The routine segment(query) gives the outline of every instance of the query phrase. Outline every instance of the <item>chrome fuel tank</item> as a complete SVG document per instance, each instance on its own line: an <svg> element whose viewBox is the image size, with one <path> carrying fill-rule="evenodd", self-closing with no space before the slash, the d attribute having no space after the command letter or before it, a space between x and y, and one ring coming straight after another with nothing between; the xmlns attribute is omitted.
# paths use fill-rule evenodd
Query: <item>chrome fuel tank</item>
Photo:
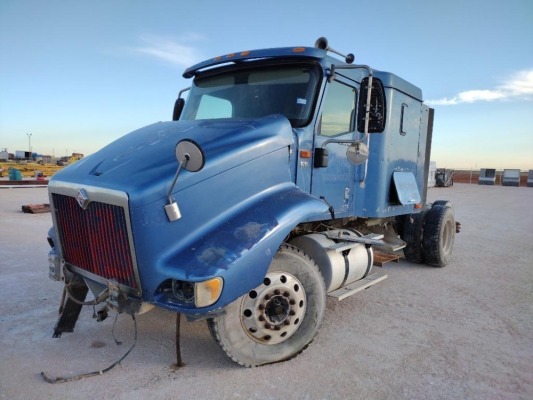
<svg viewBox="0 0 533 400"><path fill-rule="evenodd" d="M353 243L349 249L340 250L334 246L339 242L319 233L306 235L297 237L291 240L290 243L306 252L317 264L324 278L327 293L366 277L371 271L373 263L373 252L372 248L360 243ZM342 236L361 236L358 232L344 229L341 232Z"/></svg>

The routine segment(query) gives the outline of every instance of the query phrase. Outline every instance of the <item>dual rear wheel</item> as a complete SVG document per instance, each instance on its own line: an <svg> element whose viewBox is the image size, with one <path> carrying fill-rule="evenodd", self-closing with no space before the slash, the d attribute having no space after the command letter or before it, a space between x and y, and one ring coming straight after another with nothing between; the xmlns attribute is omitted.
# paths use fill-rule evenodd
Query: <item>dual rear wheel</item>
<svg viewBox="0 0 533 400"><path fill-rule="evenodd" d="M435 201L431 208L424 210L417 214L413 214L405 218L402 234L402 238L408 244L404 249L404 256L408 261L418 263L424 263L438 267L443 267L447 265L451 259L456 230L455 216L453 207L451 203L447 201Z"/></svg>

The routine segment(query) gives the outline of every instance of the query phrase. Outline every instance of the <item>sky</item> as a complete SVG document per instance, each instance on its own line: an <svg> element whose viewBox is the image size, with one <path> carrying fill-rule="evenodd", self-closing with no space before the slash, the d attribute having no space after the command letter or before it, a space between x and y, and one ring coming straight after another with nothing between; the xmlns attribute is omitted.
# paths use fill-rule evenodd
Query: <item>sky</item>
<svg viewBox="0 0 533 400"><path fill-rule="evenodd" d="M152 123L171 119L173 105L179 91L191 84L181 76L186 67L208 58L233 52L270 47L313 46L318 37L326 36L331 47L342 53L355 53L355 63L369 65L375 69L393 72L421 88L426 103L435 109L432 156L438 168L508 168L533 169L533 0L527 0L377 0L372 2L356 0L273 0L261 2L246 0L145 1L137 0L0 0L0 149L32 151L57 157L77 152L87 155L129 132Z"/></svg>

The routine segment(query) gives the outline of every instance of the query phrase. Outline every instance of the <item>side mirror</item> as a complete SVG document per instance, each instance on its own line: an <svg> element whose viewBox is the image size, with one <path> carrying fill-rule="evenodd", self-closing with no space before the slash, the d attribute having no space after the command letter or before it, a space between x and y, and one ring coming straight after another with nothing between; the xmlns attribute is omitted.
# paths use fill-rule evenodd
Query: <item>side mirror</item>
<svg viewBox="0 0 533 400"><path fill-rule="evenodd" d="M179 142L176 147L176 157L179 164L167 195L168 201L164 208L169 221L172 222L179 220L182 216L181 212L177 203L171 195L177 181L181 169L183 168L191 172L197 172L203 168L205 161L204 155L200 147L191 140L186 139Z"/></svg>
<svg viewBox="0 0 533 400"><path fill-rule="evenodd" d="M357 165L361 164L367 161L369 156L369 150L368 145L360 141L355 142L347 140L343 140L329 139L323 143L323 147L319 148L315 148L314 158L314 162L313 164L314 168L324 168L328 166L328 150L324 146L331 143L350 144L346 152L346 156L349 161L354 164Z"/></svg>
<svg viewBox="0 0 533 400"><path fill-rule="evenodd" d="M182 98L178 98L175 103L173 111L173 115L172 120L175 121L179 120L180 117L185 104L185 100Z"/></svg>
<svg viewBox="0 0 533 400"><path fill-rule="evenodd" d="M351 162L356 165L364 163L368 160L369 152L368 146L362 142L355 142L349 146L346 153L347 159Z"/></svg>

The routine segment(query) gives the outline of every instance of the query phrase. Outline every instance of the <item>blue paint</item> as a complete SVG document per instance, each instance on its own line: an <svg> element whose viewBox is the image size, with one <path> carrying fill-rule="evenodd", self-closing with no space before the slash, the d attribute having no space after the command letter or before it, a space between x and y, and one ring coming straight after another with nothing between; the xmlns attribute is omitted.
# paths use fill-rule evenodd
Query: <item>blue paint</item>
<svg viewBox="0 0 533 400"><path fill-rule="evenodd" d="M328 143L329 163L326 168L314 168L311 154L329 138L317 135L322 108L327 95L332 64L345 65L316 48L282 48L239 53L205 61L185 70L184 77L195 77L222 64L225 70L254 65L265 68L275 62L311 64L320 73L310 97L296 96L291 105L314 108L305 125L292 126L287 116L276 114L260 118L229 118L160 122L137 130L115 141L94 154L57 173L51 180L51 190L63 184L117 190L128 195L132 233L143 301L193 316L206 315L224 306L258 285L263 279L274 255L289 233L300 224L311 221L327 221L331 218L330 205L337 218L386 218L413 212L415 201L405 201L405 192L398 193L401 201L394 200L393 175L408 177L408 190L419 192L418 200L425 197L424 171L429 162L426 158L428 109L421 102L422 94L420 89L390 73L375 70L375 77L381 80L385 89L387 122L384 132L370 135L368 163L355 166L346 159L347 144ZM172 279L198 283L213 277L223 277L224 289L218 303L202 309L178 301L162 289ZM164 212L168 191L178 164L175 157L176 144L185 139L192 140L201 148L205 158L204 168L197 172L182 171L171 194L181 209L182 218L171 223ZM357 94L366 71L362 69L338 69L336 77L352 87ZM351 131L337 135L336 139L353 140L363 137L361 132Z"/></svg>

